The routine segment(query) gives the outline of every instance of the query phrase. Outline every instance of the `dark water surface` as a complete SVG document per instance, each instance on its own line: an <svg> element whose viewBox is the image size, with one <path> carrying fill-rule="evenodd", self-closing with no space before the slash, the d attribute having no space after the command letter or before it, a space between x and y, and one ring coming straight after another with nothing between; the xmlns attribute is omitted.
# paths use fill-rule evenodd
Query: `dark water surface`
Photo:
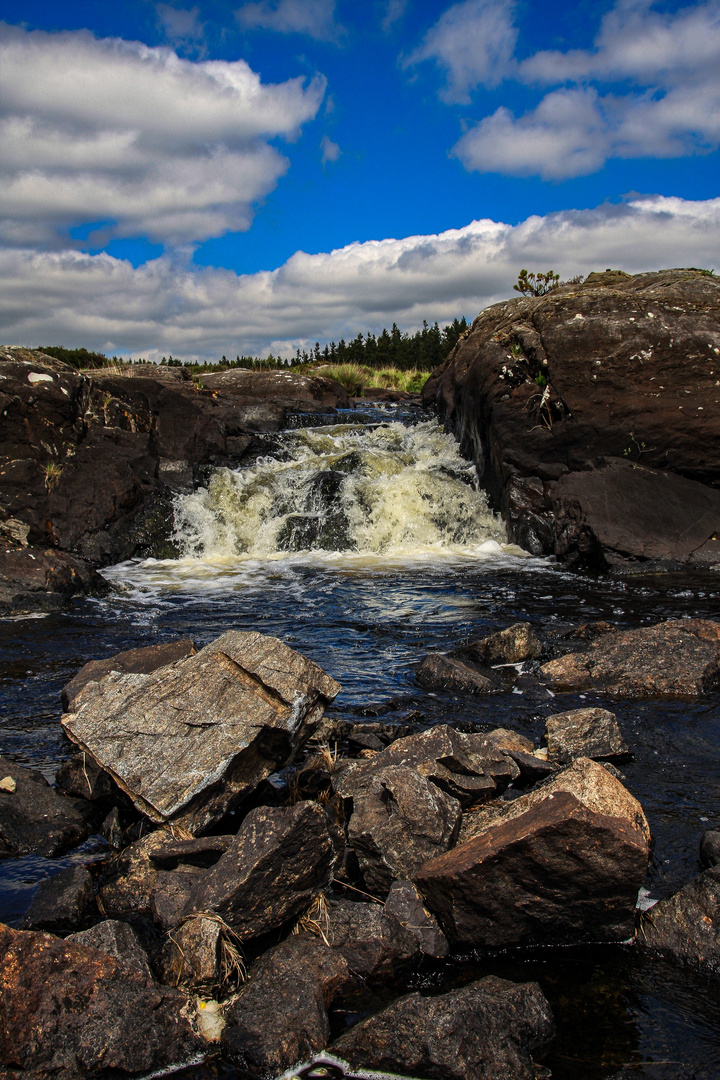
<svg viewBox="0 0 720 1080"><path fill-rule="evenodd" d="M230 628L276 635L321 665L344 686L330 713L351 717L377 713L390 723L418 711L428 723L473 721L514 728L539 740L547 715L572 707L600 705L613 709L636 759L623 768L627 785L644 807L656 842L646 888L653 899L667 896L700 871L697 852L701 832L720 825L720 694L711 694L698 703L618 702L595 696L505 693L480 699L424 692L414 684L414 666L427 650L444 650L522 620L531 622L541 637L549 631L602 618L624 628L683 616L720 617L720 573L637 575L596 580L569 574L545 562L499 553L496 557L372 562L292 558L266 565L258 562L234 575L225 563L216 576L178 578L160 564L129 564L114 571L114 580L129 587L103 600L79 601L72 610L43 617L0 620L0 752L18 762L41 768L49 779L71 750L60 729L60 689L86 660L186 635L202 646ZM720 984L621 947L539 950L481 963L470 957L420 973L415 984L431 991L493 971L514 979L539 978L553 1006L559 1032L544 1061L557 1080L624 1078L707 1080L720 1077ZM92 858L104 845L97 837L61 861L31 857L0 862L0 920L18 923L40 879L76 859ZM346 1019L335 1015L336 1028Z"/></svg>

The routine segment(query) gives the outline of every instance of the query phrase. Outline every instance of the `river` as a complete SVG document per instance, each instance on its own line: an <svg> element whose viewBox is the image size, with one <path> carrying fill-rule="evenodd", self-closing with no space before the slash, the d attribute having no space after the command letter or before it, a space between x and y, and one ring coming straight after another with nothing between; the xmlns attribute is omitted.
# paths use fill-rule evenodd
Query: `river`
<svg viewBox="0 0 720 1080"><path fill-rule="evenodd" d="M540 741L546 716L566 708L596 705L612 708L636 758L623 768L628 788L642 802L656 841L645 887L646 902L671 894L699 871L697 848L703 829L720 826L720 694L695 703L615 702L591 695L507 692L480 699L421 691L414 682L414 666L427 651L446 650L519 621L530 621L539 635L601 618L624 628L683 616L717 617L720 610L720 574L632 573L598 579L577 575L505 543L505 530L476 487L473 471L434 420L378 410L361 426L351 416L338 426L296 427L271 440L267 454L243 469L214 471L206 487L177 500L176 523L181 559L132 561L104 572L116 589L105 599L87 599L60 613L0 620L0 656L2 753L43 770L49 779L70 751L59 724L61 687L86 660L184 635L203 645L230 628L276 635L321 665L344 688L330 712L359 720L477 723L513 728ZM415 982L431 991L493 971L515 979L539 978L555 1012L559 1032L544 1061L556 1080L627 1078L709 1080L720 1076L720 997L717 985L623 946L525 951L487 963L470 955L423 970ZM97 859L105 844L96 836L71 855L51 863L36 856L0 862L0 920L18 924L41 878L75 860ZM347 1018L334 1015L336 1032Z"/></svg>

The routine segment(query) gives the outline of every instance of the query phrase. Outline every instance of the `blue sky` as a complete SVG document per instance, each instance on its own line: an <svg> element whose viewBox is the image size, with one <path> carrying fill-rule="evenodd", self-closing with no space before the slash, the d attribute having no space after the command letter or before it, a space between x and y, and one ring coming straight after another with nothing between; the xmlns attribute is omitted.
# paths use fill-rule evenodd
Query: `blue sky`
<svg viewBox="0 0 720 1080"><path fill-rule="evenodd" d="M112 4L0 0L0 336L9 343L82 345L127 355L208 357L245 351L292 353L295 347L397 322L405 329L463 314L472 319L483 305L509 295L520 268L553 268L565 277L612 265L634 270L673 265L720 266L720 2L688 4L590 0L539 7L524 0L368 0L363 4L329 0L198 0L192 3L117 0Z"/></svg>

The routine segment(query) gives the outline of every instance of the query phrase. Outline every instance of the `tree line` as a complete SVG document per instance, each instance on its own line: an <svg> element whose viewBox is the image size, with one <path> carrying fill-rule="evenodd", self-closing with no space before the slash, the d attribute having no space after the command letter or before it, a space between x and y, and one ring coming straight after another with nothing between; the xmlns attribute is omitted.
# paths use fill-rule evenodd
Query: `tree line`
<svg viewBox="0 0 720 1080"><path fill-rule="evenodd" d="M361 333L347 343L342 337L339 342L332 341L322 347L318 341L310 351L297 349L295 357L289 360L273 356L262 357L239 355L232 361L225 356L216 364L190 365L195 371L219 368L240 368L260 370L294 367L316 363L339 364L351 363L376 369L390 367L402 370L431 370L442 362L469 326L464 316L440 328L436 321L431 327L425 320L421 329L413 334L402 333L395 322L390 330L384 329L377 335L371 332ZM41 351L76 368L100 368L124 362L116 356L110 358L102 353L89 351L85 348L69 349L62 346L43 346ZM183 366L181 360L170 355L161 359L161 366Z"/></svg>

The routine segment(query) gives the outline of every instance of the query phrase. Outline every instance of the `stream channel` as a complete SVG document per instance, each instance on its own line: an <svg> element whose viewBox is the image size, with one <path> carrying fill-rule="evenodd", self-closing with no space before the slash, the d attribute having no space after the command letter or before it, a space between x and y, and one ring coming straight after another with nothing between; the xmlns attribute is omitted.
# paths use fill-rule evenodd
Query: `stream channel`
<svg viewBox="0 0 720 1080"><path fill-rule="evenodd" d="M588 695L507 692L480 698L422 691L414 682L414 667L426 652L447 650L520 621L529 621L540 636L579 623L605 619L622 628L688 616L716 618L720 615L719 573L628 573L600 578L581 576L505 543L505 529L478 492L473 467L459 456L454 440L425 415L378 407L360 419L350 414L333 426L303 426L318 419L297 417L295 427L271 438L266 455L239 469L214 471L206 487L177 499L176 530L184 555L176 560L131 561L104 571L116 588L104 599L86 599L59 613L0 620L1 753L42 770L49 779L71 752L59 725L61 688L87 660L186 635L202 646L230 628L276 635L320 665L344 687L329 713L359 721L472 723L513 728L540 742L546 716L570 708L597 705L613 709L635 758L622 772L649 819L656 845L643 894L646 902L670 895L699 872L698 843L704 829L720 826L720 693L693 702L624 702ZM518 981L538 979L552 1004L558 1033L543 1060L555 1080L622 1078L664 1080L714 1080L720 1076L720 994L718 984L620 945L592 948L534 949L486 961L469 954L419 972L411 988L433 993L493 972ZM40 880L75 861L97 859L107 847L97 836L61 860L28 857L0 862L0 920L18 925ZM333 1015L336 1034L354 1017Z"/></svg>

